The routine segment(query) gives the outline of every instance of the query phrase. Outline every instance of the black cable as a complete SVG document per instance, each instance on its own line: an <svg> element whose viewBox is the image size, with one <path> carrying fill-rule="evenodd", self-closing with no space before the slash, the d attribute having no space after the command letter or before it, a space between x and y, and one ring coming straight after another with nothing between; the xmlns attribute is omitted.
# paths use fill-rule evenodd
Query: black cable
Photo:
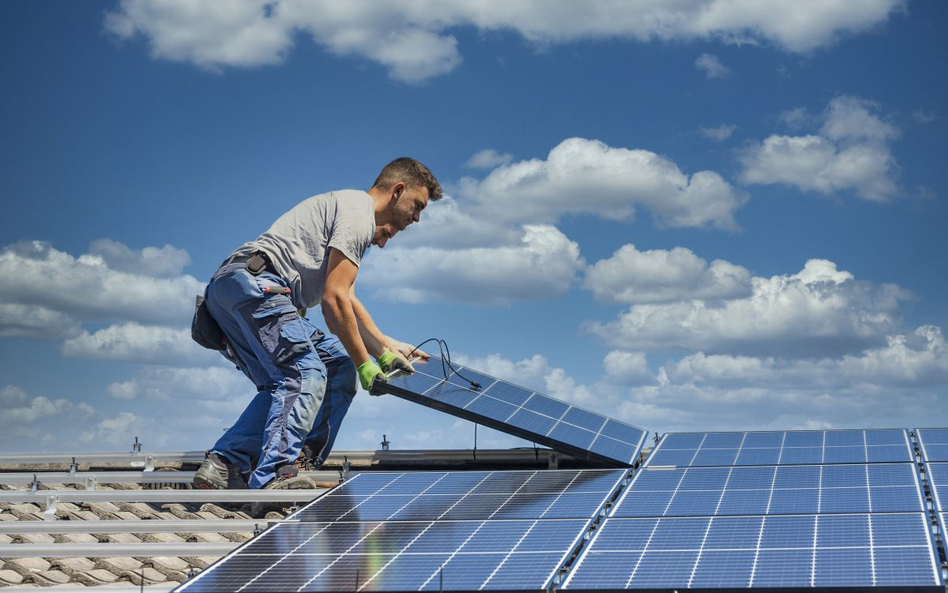
<svg viewBox="0 0 948 593"><path fill-rule="evenodd" d="M468 382L474 390L480 389L481 385L477 382L467 378L453 365L449 348L447 344L444 340L437 338L429 338L414 347L406 358L410 359L412 355L424 345L435 340L439 345L439 350L441 355L442 371L446 381L448 377L447 369L451 369L455 375Z"/></svg>

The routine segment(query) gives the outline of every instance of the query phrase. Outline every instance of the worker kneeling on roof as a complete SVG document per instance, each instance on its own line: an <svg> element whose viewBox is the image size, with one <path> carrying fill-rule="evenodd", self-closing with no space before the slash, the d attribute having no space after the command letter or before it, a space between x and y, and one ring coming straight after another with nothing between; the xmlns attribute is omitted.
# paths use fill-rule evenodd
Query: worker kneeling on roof
<svg viewBox="0 0 948 593"><path fill-rule="evenodd" d="M312 465L318 468L325 460L356 390L356 377L370 393L374 382L385 380L385 373L396 369L413 370L407 359L412 347L381 333L367 310L355 296L354 285L363 255L371 244L381 248L399 232L418 220L429 201L441 199L441 187L427 167L412 158L399 158L385 166L370 189L333 191L309 198L285 213L261 237L238 248L215 272L195 315L192 333L200 344L219 350L254 382L259 392L231 428L217 442L195 476L194 484L203 488L272 488L306 487L295 463L303 450L312 457ZM300 313L320 303L327 327L334 336L325 334Z"/></svg>

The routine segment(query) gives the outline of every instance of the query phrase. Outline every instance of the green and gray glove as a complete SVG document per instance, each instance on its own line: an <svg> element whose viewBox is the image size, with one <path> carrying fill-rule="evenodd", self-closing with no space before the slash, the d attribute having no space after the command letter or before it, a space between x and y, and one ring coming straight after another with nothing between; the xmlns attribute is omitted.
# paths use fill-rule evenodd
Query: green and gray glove
<svg viewBox="0 0 948 593"><path fill-rule="evenodd" d="M409 373L413 373L414 369L408 361L389 349L385 349L383 353L377 358L378 363L384 373L389 375L392 371L399 370Z"/></svg>
<svg viewBox="0 0 948 593"><path fill-rule="evenodd" d="M382 394L372 390L378 381L387 382L386 377L382 370L375 361L369 360L360 365L357 369L357 373L359 377L362 387L372 395L380 395Z"/></svg>

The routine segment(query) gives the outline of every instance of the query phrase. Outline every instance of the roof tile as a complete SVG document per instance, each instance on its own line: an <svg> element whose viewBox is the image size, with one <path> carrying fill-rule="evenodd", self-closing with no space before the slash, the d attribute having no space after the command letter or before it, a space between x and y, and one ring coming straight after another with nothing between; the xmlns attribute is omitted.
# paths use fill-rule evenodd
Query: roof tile
<svg viewBox="0 0 948 593"><path fill-rule="evenodd" d="M127 578L135 585L142 585L142 577L144 577L144 584L147 585L167 581L166 576L152 568L149 567L145 567L137 571L128 571L121 573L122 577Z"/></svg>
<svg viewBox="0 0 948 593"><path fill-rule="evenodd" d="M43 586L54 586L67 584L70 580L70 576L58 570L49 570L33 574L33 581Z"/></svg>
<svg viewBox="0 0 948 593"><path fill-rule="evenodd" d="M94 570L76 573L73 578L77 581L88 586L96 586L115 582L120 578L108 570L100 569L94 569Z"/></svg>
<svg viewBox="0 0 948 593"><path fill-rule="evenodd" d="M187 573L191 567L189 563L177 557L150 557L148 562L153 568L162 573L168 575L175 573Z"/></svg>
<svg viewBox="0 0 948 593"><path fill-rule="evenodd" d="M14 543L43 544L51 544L55 542L55 538L49 534L41 533L24 533L22 534L16 534L15 538L16 542Z"/></svg>
<svg viewBox="0 0 948 593"><path fill-rule="evenodd" d="M51 566L50 562L42 558L15 558L6 561L3 565L3 569L14 571L24 577L29 577L34 573L49 570Z"/></svg>
<svg viewBox="0 0 948 593"><path fill-rule="evenodd" d="M55 540L55 543L99 543L99 538L87 533L67 533L63 534L58 534L54 536Z"/></svg>
<svg viewBox="0 0 948 593"><path fill-rule="evenodd" d="M20 584L23 580L23 576L17 572L9 569L0 569L0 585L7 586Z"/></svg>
<svg viewBox="0 0 948 593"><path fill-rule="evenodd" d="M117 574L127 571L133 571L142 569L142 563L133 558L123 557L109 557L99 559L95 564L95 569L104 569Z"/></svg>
<svg viewBox="0 0 948 593"><path fill-rule="evenodd" d="M68 557L66 558L52 559L52 567L74 577L76 573L93 570L96 564L88 558L82 557Z"/></svg>

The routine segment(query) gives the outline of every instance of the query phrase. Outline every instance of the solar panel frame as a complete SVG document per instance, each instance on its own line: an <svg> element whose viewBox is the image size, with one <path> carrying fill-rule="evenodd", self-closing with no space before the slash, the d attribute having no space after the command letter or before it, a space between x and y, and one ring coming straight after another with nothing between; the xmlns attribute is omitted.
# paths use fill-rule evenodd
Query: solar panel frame
<svg viewBox="0 0 948 593"><path fill-rule="evenodd" d="M268 589L333 590L351 589L358 578L363 586L394 566L384 577L416 590L420 582L404 580L418 575L411 570L432 568L422 586L438 577L442 567L446 587L452 588L447 576L463 580L463 566L479 565L477 559L501 562L473 589L508 590L546 590L597 519L627 477L626 470L545 470L496 472L370 472L358 474L291 514L286 522L271 527L179 587L176 591L251 591ZM368 521L351 516L332 522L319 521L311 511L335 498L358 497L389 497L378 505L380 509L407 495L455 496L457 506L468 496L491 496L474 492L479 488L511 497L529 492L548 501L550 510L562 496L583 496L582 508L575 511L575 518L560 519L541 516L527 519L498 519L487 516L471 520L402 520ZM458 548L445 550L444 539L412 547L431 530L456 529L470 535ZM324 550L331 544L345 548L342 552L301 552L302 548ZM521 537L513 547L503 548L503 534ZM281 564L288 568L260 581L256 581ZM336 538L327 542L317 539L323 533L328 538L332 529ZM413 484L398 483L403 476L414 476ZM545 565L548 569L542 583L537 580ZM301 586L301 571L312 577ZM391 518L402 510L389 505ZM494 578L504 579L498 586L490 586ZM253 570L242 570L242 564L249 564ZM325 584L327 589L316 588L317 583ZM457 484L445 483L447 476ZM367 572L374 564L375 572ZM477 549L464 547L476 544Z"/></svg>
<svg viewBox="0 0 948 593"><path fill-rule="evenodd" d="M850 429L807 431L772 431L665 433L642 465L709 467L772 465L834 464L910 462L915 460L907 429Z"/></svg>
<svg viewBox="0 0 948 593"><path fill-rule="evenodd" d="M919 428L913 429L918 443L922 461L943 462L948 462L948 428L940 427L933 428Z"/></svg>
<svg viewBox="0 0 948 593"><path fill-rule="evenodd" d="M433 357L426 363L415 362L415 373L410 375L397 371L389 377L389 381L378 386L380 391L492 428L585 460L612 467L631 467L636 464L648 433L643 429L556 399L542 393L515 385L457 364L452 365L464 376L481 384L480 390L472 390L470 384L459 377L456 370L450 368L446 379L442 374L441 359ZM520 422L519 426L509 422Z"/></svg>

